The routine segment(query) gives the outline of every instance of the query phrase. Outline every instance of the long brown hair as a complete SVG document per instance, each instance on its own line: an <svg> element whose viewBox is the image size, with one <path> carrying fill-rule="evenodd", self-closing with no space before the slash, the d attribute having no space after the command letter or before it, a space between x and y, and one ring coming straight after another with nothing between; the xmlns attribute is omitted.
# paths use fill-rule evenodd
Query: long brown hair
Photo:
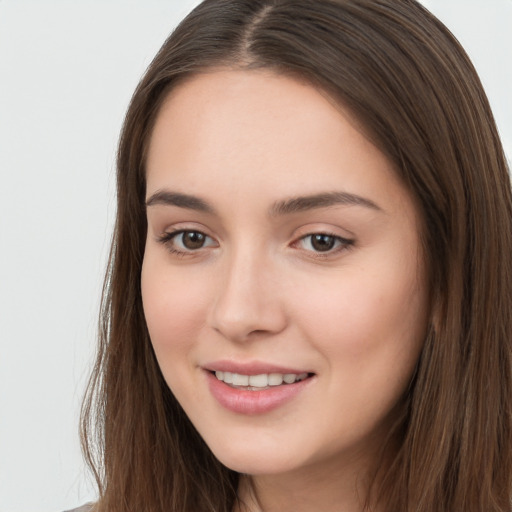
<svg viewBox="0 0 512 512"><path fill-rule="evenodd" d="M265 68L297 77L328 93L355 116L368 138L387 155L418 204L424 226L423 241L432 299L431 322L414 378L404 398L401 419L393 431L399 442L372 489L372 497L386 512L485 512L510 511L512 483L511 362L512 304L512 198L507 166L488 102L475 71L466 54L448 30L414 0L205 0L177 27L156 56L136 90L126 116L118 152L118 210L102 304L98 357L83 406L82 429L84 452L96 476L100 491L98 510L112 512L144 511L203 512L231 512L236 500L238 474L220 465L193 427L162 378L151 346L142 309L140 275L146 234L145 199L145 156L155 118L167 93L179 82L218 65L234 68Z"/></svg>

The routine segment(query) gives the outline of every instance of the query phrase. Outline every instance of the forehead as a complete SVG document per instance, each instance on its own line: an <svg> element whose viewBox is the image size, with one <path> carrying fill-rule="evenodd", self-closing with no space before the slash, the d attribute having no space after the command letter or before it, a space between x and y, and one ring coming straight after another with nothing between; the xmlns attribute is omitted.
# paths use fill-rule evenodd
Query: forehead
<svg viewBox="0 0 512 512"><path fill-rule="evenodd" d="M284 145L304 137L313 142L314 131L319 133L320 129L330 129L334 134L341 129L340 120L341 108L325 94L308 84L268 70L233 70L225 69L198 74L181 83L169 93L160 110L150 143L150 151L162 141L162 134L169 141L171 137L183 143L187 137L201 138L202 146L193 148L196 153L204 147L211 151L213 145L217 142L216 137L229 136L232 145L243 140L245 153L258 143L264 143L268 152L275 146ZM343 112L343 119L348 120L349 116ZM252 139L255 144L247 144ZM281 130L287 123L286 130Z"/></svg>
<svg viewBox="0 0 512 512"><path fill-rule="evenodd" d="M408 196L399 183L391 163L361 132L352 118L326 95L306 83L265 70L238 71L217 70L192 77L171 91L162 106L156 121L150 142L147 164L147 186L148 196L163 188L202 196L214 194L244 206L247 196L258 194L260 198L275 202L286 196L295 196L339 190L364 196L378 204L384 191L390 192L387 201L390 207L396 202L397 195Z"/></svg>

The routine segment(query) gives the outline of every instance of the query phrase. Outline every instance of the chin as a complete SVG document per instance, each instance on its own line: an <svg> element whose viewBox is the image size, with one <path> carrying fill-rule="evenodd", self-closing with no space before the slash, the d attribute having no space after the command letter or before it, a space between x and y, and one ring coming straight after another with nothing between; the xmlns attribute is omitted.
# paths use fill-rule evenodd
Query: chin
<svg viewBox="0 0 512 512"><path fill-rule="evenodd" d="M210 446L210 448L217 459L228 468L241 474L256 475L266 475L286 473L295 469L303 465L306 461L300 461L297 457L293 457L292 453L296 451L287 446L286 452L281 451L275 447L262 447L261 443L251 443L248 441L242 446L230 443L229 447Z"/></svg>
<svg viewBox="0 0 512 512"><path fill-rule="evenodd" d="M284 462L281 460L268 460L270 459L262 460L261 455L258 457L253 457L249 456L245 457L226 457L218 458L220 462L228 468L238 473L255 476L260 475L274 475L287 473L297 468L300 464L295 464L291 461Z"/></svg>

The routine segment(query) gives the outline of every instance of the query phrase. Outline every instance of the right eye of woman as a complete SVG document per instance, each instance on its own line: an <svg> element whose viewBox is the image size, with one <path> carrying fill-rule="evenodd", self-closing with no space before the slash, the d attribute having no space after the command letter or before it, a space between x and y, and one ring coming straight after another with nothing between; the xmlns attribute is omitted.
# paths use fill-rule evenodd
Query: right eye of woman
<svg viewBox="0 0 512 512"><path fill-rule="evenodd" d="M216 243L211 237L200 231L194 230L179 230L167 233L159 238L159 242L165 245L172 254L184 255L196 252L207 247L215 247Z"/></svg>
<svg viewBox="0 0 512 512"><path fill-rule="evenodd" d="M295 242L294 245L314 257L320 259L327 259L331 257L335 257L337 254L350 249L354 244L355 240L345 238L338 235L326 232L317 232L304 235Z"/></svg>

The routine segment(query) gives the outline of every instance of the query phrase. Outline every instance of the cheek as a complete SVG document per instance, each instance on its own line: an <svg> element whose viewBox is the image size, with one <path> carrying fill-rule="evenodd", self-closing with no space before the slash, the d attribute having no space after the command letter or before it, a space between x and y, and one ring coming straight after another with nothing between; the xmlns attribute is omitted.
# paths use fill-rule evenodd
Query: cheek
<svg viewBox="0 0 512 512"><path fill-rule="evenodd" d="M189 279L186 272L179 268L173 268L149 254L144 260L141 279L141 285L144 313L150 337L158 364L165 380L179 402L195 403L201 399L198 388L190 385L190 375L197 371L194 359L195 350L200 331L204 325L207 294L202 279Z"/></svg>
<svg viewBox="0 0 512 512"><path fill-rule="evenodd" d="M309 342L321 354L326 362L325 370L329 377L327 396L336 402L338 411L324 419L325 423L332 425L333 437L339 434L337 425L351 425L350 432L371 432L384 422L408 386L422 347L426 325L424 292L415 285L416 279L405 276L398 268L388 267L386 273L372 272L368 266L346 271L340 279L325 283L320 289L311 283L308 294L301 293L303 300L295 305L302 308L302 331L306 333ZM320 405L317 414L320 418L325 412Z"/></svg>
<svg viewBox="0 0 512 512"><path fill-rule="evenodd" d="M179 268L171 268L150 255L145 257L142 269L141 286L144 312L151 340L159 362L163 361L166 353L176 355L189 349L189 345L204 322L204 310L208 301L206 299L206 292L201 279L187 279L187 274Z"/></svg>
<svg viewBox="0 0 512 512"><path fill-rule="evenodd" d="M389 363L394 358L416 360L426 328L426 303L423 290L417 283L417 277L414 270L408 272L398 265L390 265L379 267L362 265L343 271L337 279L330 276L323 282L319 280L313 281L297 296L301 300L296 302L295 308L301 311L302 325L310 340L335 364L343 361L355 366Z"/></svg>

